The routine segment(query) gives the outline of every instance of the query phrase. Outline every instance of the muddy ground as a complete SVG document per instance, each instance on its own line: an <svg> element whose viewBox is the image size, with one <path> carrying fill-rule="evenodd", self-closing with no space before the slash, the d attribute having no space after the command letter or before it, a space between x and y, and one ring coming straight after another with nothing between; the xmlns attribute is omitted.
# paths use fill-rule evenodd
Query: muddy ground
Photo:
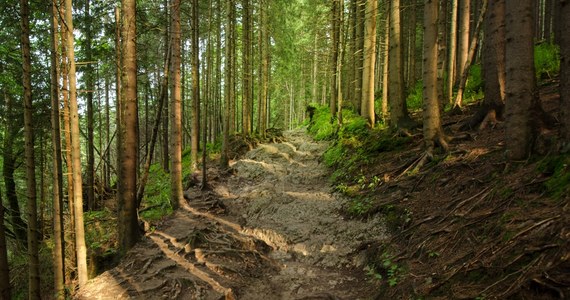
<svg viewBox="0 0 570 300"><path fill-rule="evenodd" d="M214 169L210 170L210 191L203 192L194 187L185 193L187 204L157 228L151 228L141 242L129 252L119 265L90 281L88 285L76 294L76 299L370 299L376 294L375 282L366 273L365 244L369 241L380 241L387 238L385 226L381 217L370 218L366 221L345 219L340 211L348 199L332 193L328 178L330 171L318 161L326 147L326 143L313 141L303 130L287 132L283 143L262 144L231 164L231 176L221 175Z"/></svg>

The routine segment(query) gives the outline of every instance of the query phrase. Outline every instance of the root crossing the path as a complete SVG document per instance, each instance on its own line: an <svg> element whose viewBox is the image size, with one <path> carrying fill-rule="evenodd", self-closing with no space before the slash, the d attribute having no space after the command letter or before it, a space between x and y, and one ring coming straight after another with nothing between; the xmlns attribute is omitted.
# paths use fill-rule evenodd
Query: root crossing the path
<svg viewBox="0 0 570 300"><path fill-rule="evenodd" d="M242 158L231 163L232 176L212 176L211 191L201 191L197 188L188 190L185 194L188 202L162 225L148 234L117 266L94 279L76 295L76 299L367 299L374 296L375 282L366 275L366 259L361 246L370 240L381 240L387 235L382 219L356 220L345 219L339 211L349 200L331 192L328 178L330 171L318 161L328 145L311 140L302 130L286 132L286 139L283 143L262 144L250 151Z"/></svg>

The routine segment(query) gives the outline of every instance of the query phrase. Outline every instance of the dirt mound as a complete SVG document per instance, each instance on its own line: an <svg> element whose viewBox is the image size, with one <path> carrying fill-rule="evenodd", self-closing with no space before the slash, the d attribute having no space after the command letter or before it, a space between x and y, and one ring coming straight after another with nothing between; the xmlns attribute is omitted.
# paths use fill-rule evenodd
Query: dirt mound
<svg viewBox="0 0 570 300"><path fill-rule="evenodd" d="M231 164L233 175L228 178L214 176L215 180L210 182L211 190L203 192L195 188L184 193L189 205L184 206L163 224L149 233L115 268L94 279L76 295L76 299L245 299L369 299L374 293L364 271L365 255L360 246L368 240L386 239L384 222L378 217L368 222L345 219L339 212L348 199L330 193L327 168L317 162L328 145L312 141L302 130L286 133L286 141L281 143L262 144Z"/></svg>

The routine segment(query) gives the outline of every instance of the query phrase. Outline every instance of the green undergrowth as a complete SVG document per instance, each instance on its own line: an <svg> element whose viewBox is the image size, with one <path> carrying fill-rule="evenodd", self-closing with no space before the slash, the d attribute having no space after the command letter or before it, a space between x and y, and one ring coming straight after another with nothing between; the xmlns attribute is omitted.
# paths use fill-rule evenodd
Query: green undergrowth
<svg viewBox="0 0 570 300"><path fill-rule="evenodd" d="M312 123L309 127L309 132L316 140L327 140L332 142L321 158L323 162L327 167L335 170L330 178L337 191L351 197L345 211L350 215L357 217L366 215L373 206L372 200L365 196L367 191L373 189L380 183L381 179L375 176L369 178L364 175L364 169L372 166L381 153L399 150L409 143L412 138L394 136L386 127L379 125L373 129L368 128L366 120L349 110L343 110L343 125L339 127L336 121L331 123L331 115L327 107L318 107Z"/></svg>
<svg viewBox="0 0 570 300"><path fill-rule="evenodd" d="M535 46L534 51L535 70L537 78L542 79L550 79L559 73L560 67L560 55L558 46L554 44L550 43L542 43Z"/></svg>

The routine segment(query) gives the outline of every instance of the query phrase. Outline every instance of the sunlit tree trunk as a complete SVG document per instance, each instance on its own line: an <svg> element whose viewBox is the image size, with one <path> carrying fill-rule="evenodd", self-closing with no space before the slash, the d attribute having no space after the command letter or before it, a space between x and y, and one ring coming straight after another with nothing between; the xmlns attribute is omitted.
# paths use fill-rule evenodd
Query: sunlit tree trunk
<svg viewBox="0 0 570 300"><path fill-rule="evenodd" d="M456 82L460 81L461 74L463 74L468 55L469 49L470 27L470 4L471 0L459 0L458 15L458 22L459 20L458 29L459 35L457 41L457 63Z"/></svg>
<svg viewBox="0 0 570 300"><path fill-rule="evenodd" d="M260 4L261 14L261 44L262 49L261 68L261 93L260 106L259 108L261 112L259 121L260 125L260 135L265 139L266 134L268 115L268 101L269 75L269 39L268 22L267 11L268 9L267 0L261 0Z"/></svg>
<svg viewBox="0 0 570 300"><path fill-rule="evenodd" d="M137 201L136 197L137 191L138 137L137 79L136 42L136 0L122 0L121 5L121 48L122 52L121 75L122 88L120 102L120 118L118 142L121 147L118 182L118 193L119 245L121 253L125 254L139 239L141 234L138 226L137 207Z"/></svg>
<svg viewBox="0 0 570 300"><path fill-rule="evenodd" d="M512 160L519 160L526 159L531 152L533 141L536 135L536 126L535 121L538 103L538 94L536 83L534 62L533 29L534 24L532 11L533 7L533 0L506 0L506 67L508 71L506 75L506 134L506 145L507 157Z"/></svg>
<svg viewBox="0 0 570 300"><path fill-rule="evenodd" d="M338 77L337 67L338 63L340 32L340 22L339 18L340 2L342 0L332 0L331 17L331 27L332 31L331 34L332 38L331 49L331 91L329 103L330 112L334 120L337 110L338 94L337 75Z"/></svg>
<svg viewBox="0 0 570 300"><path fill-rule="evenodd" d="M227 10L226 14L225 35L225 62L224 97L225 98L224 105L224 113L222 114L223 130L222 150L220 162L222 168L228 168L229 164L229 152L230 120L230 108L232 93L231 94L232 68L231 61L233 42L230 36L232 30L231 21L232 13L231 15L232 6L234 5L232 0L226 0L226 6Z"/></svg>
<svg viewBox="0 0 570 300"><path fill-rule="evenodd" d="M434 0L424 0L424 34L423 51L424 55L423 66L423 80L424 84L423 95L423 121L424 143L427 153L431 156L436 143L446 149L447 147L441 126L440 105L438 98L438 80L437 76L438 68L438 14L439 8L438 1Z"/></svg>
<svg viewBox="0 0 570 300"><path fill-rule="evenodd" d="M169 137L170 133L169 128L169 123L170 118L169 105L165 105L164 110L162 124L162 133L161 137L162 147L162 166L164 170L168 173L170 168L170 156ZM170 44L170 32L171 30L168 24L170 22L166 22L164 34L165 44ZM165 16L168 17L170 12L169 11L169 0L164 0Z"/></svg>
<svg viewBox="0 0 570 300"><path fill-rule="evenodd" d="M385 26L384 24L385 30L384 40L383 55L382 78L382 120L384 123L388 120L389 112L388 106L389 100L388 101L389 81L388 77L389 73L389 58L390 36L390 18L389 14L390 13L386 14Z"/></svg>
<svg viewBox="0 0 570 300"><path fill-rule="evenodd" d="M181 37L180 10L180 0L172 0L170 4L171 28L171 64L170 68L171 88L171 92L170 127L171 131L170 138L171 144L170 148L171 164L170 168L171 182L171 197L170 201L171 205L174 209L178 208L183 198L182 181L182 116L181 108L182 104L181 93Z"/></svg>
<svg viewBox="0 0 570 300"><path fill-rule="evenodd" d="M69 80L69 99L70 109L71 143L74 202L75 234L75 239L77 266L78 283L80 287L86 284L88 279L87 266L87 252L85 240L83 213L83 206L81 160L79 117L77 100L76 81L76 72L75 61L72 10L71 0L65 0L65 17L67 28L67 43L66 47L69 70L68 76Z"/></svg>
<svg viewBox="0 0 570 300"><path fill-rule="evenodd" d="M363 80L362 85L362 97L361 114L367 121L370 128L374 127L375 120L374 103L374 75L376 52L376 26L377 4L377 0L366 0L365 21L364 50L363 76L362 77Z"/></svg>
<svg viewBox="0 0 570 300"><path fill-rule="evenodd" d="M53 192L53 238L54 242L53 257L54 283L54 299L65 299L65 251L63 213L63 184L61 144L59 98L59 86L58 79L59 73L58 54L59 50L58 31L58 12L56 0L52 0L50 13L51 27L51 75L51 114L52 136L53 158L53 184L52 188Z"/></svg>
<svg viewBox="0 0 570 300"><path fill-rule="evenodd" d="M35 157L34 150L33 108L31 79L32 79L30 39L30 28L29 19L30 13L28 0L21 0L20 5L21 27L22 31L21 36L22 66L23 83L24 123L25 156L26 166L26 185L28 228L27 234L28 238L28 274L29 278L28 287L29 299L41 299L40 282L38 231L37 205L36 192Z"/></svg>
<svg viewBox="0 0 570 300"><path fill-rule="evenodd" d="M457 29L458 7L458 0L452 0L451 11L450 32L448 40L449 48L447 64L447 75L446 98L449 104L453 103L453 87L455 86L456 78L455 72L456 70L456 64L457 42Z"/></svg>

